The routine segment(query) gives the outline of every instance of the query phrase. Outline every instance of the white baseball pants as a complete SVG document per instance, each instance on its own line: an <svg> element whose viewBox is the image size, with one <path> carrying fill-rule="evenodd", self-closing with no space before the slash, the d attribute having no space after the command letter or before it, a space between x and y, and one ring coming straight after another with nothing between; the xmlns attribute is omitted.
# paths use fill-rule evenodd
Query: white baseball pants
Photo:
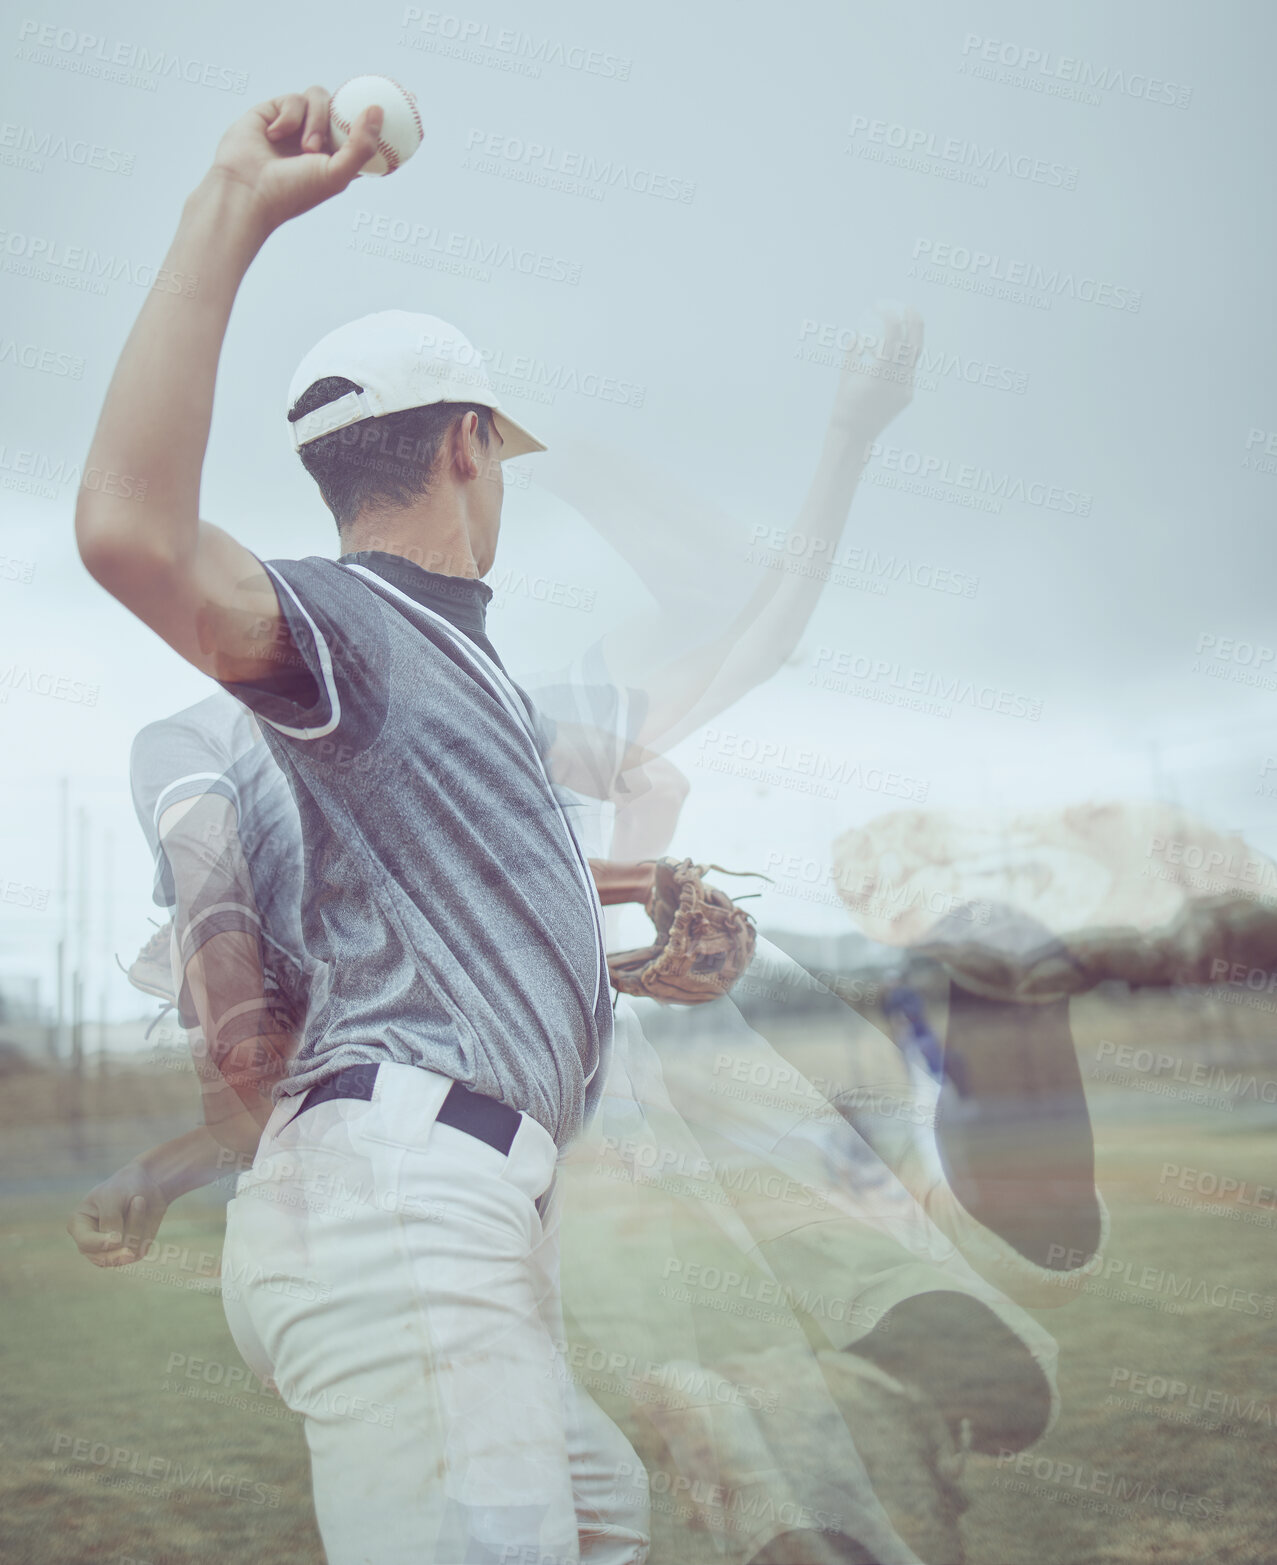
<svg viewBox="0 0 1277 1565"><path fill-rule="evenodd" d="M525 1114L508 1155L434 1119L451 1082L433 1071L387 1063L379 1069L372 1102L335 1098L298 1113L297 1099L280 1101L228 1210L222 1286L228 1323L247 1364L263 1379L273 1378L287 1404L304 1415L318 1525L330 1565L637 1565L647 1557L648 1498L645 1471L624 1436L588 1396L572 1385L563 1358L554 1191L555 1141Z"/></svg>

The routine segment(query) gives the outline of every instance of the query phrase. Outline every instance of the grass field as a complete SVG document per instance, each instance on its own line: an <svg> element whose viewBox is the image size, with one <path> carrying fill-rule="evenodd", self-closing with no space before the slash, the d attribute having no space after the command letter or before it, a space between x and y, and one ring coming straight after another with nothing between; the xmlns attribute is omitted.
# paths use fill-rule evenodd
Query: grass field
<svg viewBox="0 0 1277 1565"><path fill-rule="evenodd" d="M44 1077L10 1078L3 1086L0 1220L4 1428L0 1488L0 1556L11 1565L200 1561L320 1565L301 1422L271 1397L246 1387L215 1289L222 1217L216 1195L192 1195L170 1213L161 1238L180 1249L163 1264L104 1274L79 1258L62 1228L74 1199L139 1145L187 1127L196 1102L192 1082L176 1068L86 1085L80 1157ZM963 1482L971 1503L962 1528L971 1565L1088 1565L1092 1562L1260 1562L1277 1559L1272 1411L1277 1405L1273 1207L1253 1192L1274 1180L1277 1118L1267 1105L1244 1101L1217 1110L1111 1083L1094 1096L1099 1177L1113 1217L1107 1256L1122 1269L1090 1281L1069 1305L1040 1315L1060 1343L1063 1411L1057 1426L1031 1452L1027 1472L988 1456L970 1458ZM581 1329L603 1337L645 1320L644 1296L628 1285L647 1246L669 1245L670 1236L620 1184L597 1194L569 1229L564 1281ZM656 1515L652 1565L706 1565L715 1555L709 1538ZM1082 1060L1095 1058L1097 1038L1141 1037L1145 1029L1097 1010L1078 1032ZM1168 1163L1247 1183L1222 1203L1208 1182L1162 1177ZM724 1316L714 1326L721 1355L750 1348L750 1325ZM600 1396L646 1456L651 1437L623 1406Z"/></svg>

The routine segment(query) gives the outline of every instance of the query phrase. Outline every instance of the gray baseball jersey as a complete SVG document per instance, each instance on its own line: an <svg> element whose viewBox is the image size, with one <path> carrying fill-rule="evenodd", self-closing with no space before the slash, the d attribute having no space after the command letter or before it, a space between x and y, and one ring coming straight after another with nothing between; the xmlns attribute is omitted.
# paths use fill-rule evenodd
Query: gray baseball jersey
<svg viewBox="0 0 1277 1565"><path fill-rule="evenodd" d="M293 643L307 674L226 687L255 712L298 805L305 862L302 914L306 947L317 968L302 1046L282 1093L298 1093L351 1064L389 1060L431 1068L532 1115L562 1144L578 1131L600 1085L613 1027L600 910L588 864L544 763L550 736L527 695L510 680L483 629L491 590L479 581L437 576L401 557L371 551L334 561L317 557L268 563Z"/></svg>

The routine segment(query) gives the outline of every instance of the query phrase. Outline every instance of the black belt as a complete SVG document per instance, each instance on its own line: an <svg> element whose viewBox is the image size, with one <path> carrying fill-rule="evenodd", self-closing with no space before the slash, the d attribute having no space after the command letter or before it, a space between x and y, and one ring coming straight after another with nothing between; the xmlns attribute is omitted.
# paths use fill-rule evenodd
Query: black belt
<svg viewBox="0 0 1277 1565"><path fill-rule="evenodd" d="M455 1081L449 1089L436 1117L437 1122L470 1134L503 1154L508 1154L518 1128L521 1116L517 1110L488 1096L477 1093ZM316 1104L336 1098L371 1100L379 1066L372 1064L360 1064L343 1069L306 1092L294 1120Z"/></svg>

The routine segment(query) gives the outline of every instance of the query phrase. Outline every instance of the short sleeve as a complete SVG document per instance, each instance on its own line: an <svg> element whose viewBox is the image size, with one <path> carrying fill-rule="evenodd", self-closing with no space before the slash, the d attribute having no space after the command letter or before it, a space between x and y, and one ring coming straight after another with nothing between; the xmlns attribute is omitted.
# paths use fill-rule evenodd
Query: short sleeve
<svg viewBox="0 0 1277 1565"><path fill-rule="evenodd" d="M359 754L377 739L387 718L389 641L379 600L358 578L329 559L313 558L262 562L275 585L283 623L304 669L253 682L224 682L224 688L283 739L319 758Z"/></svg>
<svg viewBox="0 0 1277 1565"><path fill-rule="evenodd" d="M130 782L135 811L156 865L152 900L160 907L171 908L176 903L172 871L159 839L159 822L165 811L175 804L212 793L223 796L239 813L240 803L233 767L238 751L253 741L245 731L250 726L238 704L222 693L170 717L146 726L135 736L130 755Z"/></svg>

